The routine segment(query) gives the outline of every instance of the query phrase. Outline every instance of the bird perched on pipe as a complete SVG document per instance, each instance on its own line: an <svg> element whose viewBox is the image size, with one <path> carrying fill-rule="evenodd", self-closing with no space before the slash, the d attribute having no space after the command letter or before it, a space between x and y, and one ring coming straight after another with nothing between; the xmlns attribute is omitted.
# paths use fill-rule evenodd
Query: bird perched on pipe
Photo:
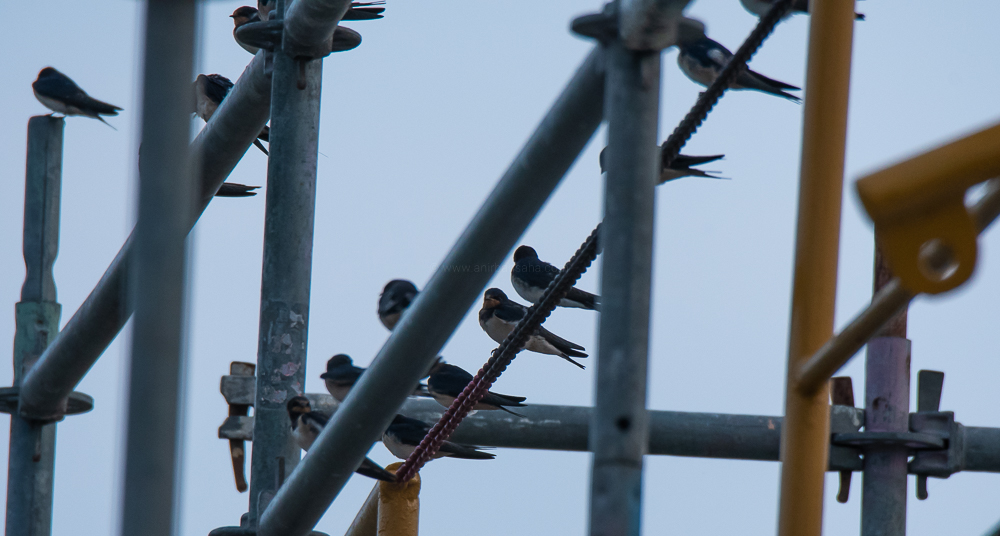
<svg viewBox="0 0 1000 536"><path fill-rule="evenodd" d="M511 282L518 295L532 303L540 302L546 288L559 274L560 270L551 264L540 260L535 250L528 245L522 245L515 250L513 257L515 264L511 272ZM599 296L587 292L573 287L557 306L595 310L600 310Z"/></svg>
<svg viewBox="0 0 1000 536"><path fill-rule="evenodd" d="M195 114L199 117L208 122L234 85L232 81L224 76L217 74L199 74L194 82L195 98ZM269 151L261 144L260 140L268 141L269 137L269 128L265 125L264 129L260 132L253 143L267 156Z"/></svg>
<svg viewBox="0 0 1000 536"><path fill-rule="evenodd" d="M517 324L527 313L527 308L522 305L512 301L498 288L490 288L485 292L483 306L479 313L480 324L484 331L497 343L501 343L514 329ZM533 335L529 336L524 349L539 353L559 356L584 370L584 366L572 359L572 357L585 358L589 356L583 352L584 347L561 338L550 332L543 327L539 326Z"/></svg>
<svg viewBox="0 0 1000 536"><path fill-rule="evenodd" d="M751 13L759 17L763 17L775 2L775 0L740 0L744 8ZM791 9L786 17L796 13L809 14L809 0L794 0ZM865 15L857 13L855 13L855 20L865 20Z"/></svg>
<svg viewBox="0 0 1000 536"><path fill-rule="evenodd" d="M96 119L114 129L114 127L105 121L101 116L117 116L119 111L123 111L123 108L92 98L71 79L59 71L51 67L45 67L39 73L36 79L32 84L33 93L42 104L54 112L70 116L77 115Z"/></svg>
<svg viewBox="0 0 1000 536"><path fill-rule="evenodd" d="M297 445L303 450L308 451L328 421L327 417L319 413L312 411L309 400L302 396L295 396L288 401L286 405L292 424L292 435ZM381 467L366 457L355 471L358 474L379 480L390 482L395 482L395 475Z"/></svg>
<svg viewBox="0 0 1000 536"><path fill-rule="evenodd" d="M679 45L678 65L684 74L693 81L705 87L710 86L733 56L731 52L719 43L707 37ZM797 90L801 88L772 79L746 68L735 80L729 89L750 89L767 93L785 98L794 102L801 102L800 98L784 90Z"/></svg>
<svg viewBox="0 0 1000 536"><path fill-rule="evenodd" d="M661 166L660 174L657 185L670 181L685 177L694 176L715 179L725 179L727 178L713 175L714 171L706 171L692 167L722 159L726 155L692 156L679 154L666 166ZM606 146L601 152L599 156L599 161L601 173L606 173L605 160L605 153L607 149Z"/></svg>
<svg viewBox="0 0 1000 536"><path fill-rule="evenodd" d="M422 421L397 414L383 435L382 441L384 446L396 457L406 461L430 430L431 426ZM445 441L433 458L449 457L467 459L495 459L495 454L483 452L478 447Z"/></svg>
<svg viewBox="0 0 1000 536"><path fill-rule="evenodd" d="M243 49L252 54L256 54L259 49L240 40L235 31L247 23L258 22L262 20L259 15L259 10L249 6L243 6L236 9L230 16L234 22L233 36L236 41Z"/></svg>
<svg viewBox="0 0 1000 536"><path fill-rule="evenodd" d="M407 280L392 280L385 285L382 292L379 297L377 310L379 319L384 326L391 331L398 322L401 315L410 305L419 293L416 286L411 282Z"/></svg>
<svg viewBox="0 0 1000 536"><path fill-rule="evenodd" d="M431 397L447 409L454 401L474 378L472 374L457 366L445 363L440 358L431 369L427 384L427 389ZM519 417L525 417L506 408L509 407L524 407L526 398L500 394L488 391L484 397L471 409L476 410L501 410Z"/></svg>
<svg viewBox="0 0 1000 536"><path fill-rule="evenodd" d="M352 388L359 379L366 369L354 366L351 358L345 354L337 354L330 358L327 363L326 371L319 377L324 380L327 391L337 400L341 402L345 399ZM430 396L425 385L419 384L411 396Z"/></svg>

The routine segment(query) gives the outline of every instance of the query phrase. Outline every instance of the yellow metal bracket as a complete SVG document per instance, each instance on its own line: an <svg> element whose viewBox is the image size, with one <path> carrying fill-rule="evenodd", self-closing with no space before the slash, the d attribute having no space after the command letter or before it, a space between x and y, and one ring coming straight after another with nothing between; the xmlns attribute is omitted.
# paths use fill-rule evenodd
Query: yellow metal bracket
<svg viewBox="0 0 1000 536"><path fill-rule="evenodd" d="M950 290L964 283L972 274L976 265L978 229L964 202L966 191L975 184L1000 176L1000 123L981 131L860 179L856 184L859 196L875 225L877 237L888 264L905 288L914 293L936 294Z"/></svg>

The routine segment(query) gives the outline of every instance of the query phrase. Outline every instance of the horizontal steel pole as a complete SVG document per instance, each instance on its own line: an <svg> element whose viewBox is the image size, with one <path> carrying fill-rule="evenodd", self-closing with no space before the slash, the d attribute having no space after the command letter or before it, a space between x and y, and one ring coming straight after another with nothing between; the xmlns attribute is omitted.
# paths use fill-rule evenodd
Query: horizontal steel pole
<svg viewBox="0 0 1000 536"><path fill-rule="evenodd" d="M964 471L983 472L1000 472L1000 428L973 427L965 426L965 460Z"/></svg>
<svg viewBox="0 0 1000 536"><path fill-rule="evenodd" d="M894 278L874 296L871 305L864 310L839 333L828 341L800 367L798 374L798 389L805 393L812 392L827 381L832 375L849 361L861 348L873 336L904 307L915 297L901 285L899 278ZM1000 214L1000 179L992 179L986 183L982 197L969 208L980 233L995 221Z"/></svg>
<svg viewBox="0 0 1000 536"><path fill-rule="evenodd" d="M647 415L650 423L647 455L661 455L767 461L778 461L782 417L771 416L680 412L650 410ZM589 433L593 408L580 406L532 405L517 409L524 418L497 411L481 411L464 419L451 438L456 442L487 447L584 452L589 452ZM427 422L437 421L445 409L432 399L411 398L400 408L400 413ZM863 410L836 406L831 409L831 421L838 430L855 432L862 426ZM308 393L308 397L316 411L332 416L337 409L338 403L328 394ZM830 466L830 470L860 469L860 465L846 460ZM251 426L244 425L245 439L252 435ZM996 441L1000 442L999 429Z"/></svg>
<svg viewBox="0 0 1000 536"><path fill-rule="evenodd" d="M129 287L127 268L134 250L134 230L96 286L25 378L20 395L19 412L24 416L40 420L53 420L61 417L64 401L118 334L133 312L126 295ZM259 53L251 62L206 126L191 144L191 152L200 175L198 201L189 222L189 228L193 226L226 178L232 171L268 120L270 101L270 77L264 70L264 53Z"/></svg>
<svg viewBox="0 0 1000 536"><path fill-rule="evenodd" d="M604 79L600 49L594 48L463 233L427 285L407 311L372 364L313 445L309 455L294 470L260 519L258 536L303 535L311 529L333 501L372 444L378 440L396 412L410 394L494 274L492 268L503 261L598 128L603 114Z"/></svg>

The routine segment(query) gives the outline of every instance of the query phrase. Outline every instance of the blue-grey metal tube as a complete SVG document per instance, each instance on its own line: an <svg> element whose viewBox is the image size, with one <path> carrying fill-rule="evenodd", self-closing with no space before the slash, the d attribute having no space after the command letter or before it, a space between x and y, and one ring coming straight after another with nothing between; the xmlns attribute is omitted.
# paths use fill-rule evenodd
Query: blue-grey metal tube
<svg viewBox="0 0 1000 536"><path fill-rule="evenodd" d="M604 248L601 273L601 305L598 359L596 369L596 401L590 429L590 445L593 450L590 505L590 531L591 536L640 535L643 458L648 446L649 424L646 401L655 188L659 164L659 148L657 142L661 52L632 52L619 39L607 44L605 107L608 126L607 173L605 183L605 214L600 238Z"/></svg>
<svg viewBox="0 0 1000 536"><path fill-rule="evenodd" d="M263 262L254 415L254 436L251 465L249 520L254 525L280 485L277 475L293 469L300 458L300 450L291 437L290 423L285 404L289 398L302 393L305 378L314 223L322 60L308 61L305 70L306 89L297 89L299 70L297 61L287 53L275 50L272 89L272 116L265 219ZM270 18L282 17L280 1Z"/></svg>
<svg viewBox="0 0 1000 536"><path fill-rule="evenodd" d="M902 337L891 336L873 338L868 343L866 360L865 401L865 432L909 432L910 341ZM906 531L907 465L909 450L904 446L869 446L864 449L864 467L862 483L861 535L866 536L904 536Z"/></svg>
<svg viewBox="0 0 1000 536"><path fill-rule="evenodd" d="M32 370L25 378L20 396L20 414L43 420L60 418L61 405L118 334L133 312L127 296L129 285L128 265L133 254L135 232L127 240L89 296L69 320ZM199 182L196 188L196 208L189 213L187 224L189 231L207 207L214 194L239 161L268 120L270 99L270 76L264 72L264 53L260 53L251 62L207 125L191 144L190 151L197 166ZM148 146L143 152L154 150Z"/></svg>
<svg viewBox="0 0 1000 536"><path fill-rule="evenodd" d="M317 522L414 388L494 273L482 267L498 266L515 244L600 125L603 108L602 54L597 48L587 58L499 182L424 289L403 316L384 347L337 412L261 518L258 536L293 536L306 534Z"/></svg>
<svg viewBox="0 0 1000 536"><path fill-rule="evenodd" d="M56 290L52 271L58 248L64 119L50 116L36 116L29 119L25 191L23 245L26 273L20 301L16 306L16 330L14 344L14 387L20 386L26 372L57 334L61 308L56 301ZM49 536L51 532L54 476L54 459L56 424L30 421L15 413L11 417L9 448L5 536Z"/></svg>
<svg viewBox="0 0 1000 536"><path fill-rule="evenodd" d="M143 156L139 177L139 207L130 269L135 313L132 336L121 535L171 536L177 532L177 501L183 379L185 306L186 302L187 236L195 198L189 145L191 125L189 115L194 103L190 84L193 68L196 1L192 0L150 0L146 3L142 125Z"/></svg>

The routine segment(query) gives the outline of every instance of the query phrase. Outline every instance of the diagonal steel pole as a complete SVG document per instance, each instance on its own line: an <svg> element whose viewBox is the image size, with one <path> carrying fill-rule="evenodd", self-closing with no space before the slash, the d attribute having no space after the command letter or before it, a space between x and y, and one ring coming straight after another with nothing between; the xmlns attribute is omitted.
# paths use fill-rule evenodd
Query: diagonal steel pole
<svg viewBox="0 0 1000 536"><path fill-rule="evenodd" d="M131 294L135 315L132 334L124 487L120 535L172 536L177 533L182 404L186 301L187 238L194 201L194 179L189 146L193 100L190 84L193 71L196 0L148 0L146 8L142 125L143 156L139 178L139 205L134 252L130 262Z"/></svg>
<svg viewBox="0 0 1000 536"><path fill-rule="evenodd" d="M586 59L423 290L396 327L384 347L311 448L308 456L299 464L260 519L258 535L291 536L306 534L324 513L371 446L375 442L426 371L494 273L481 267L498 266L515 244L599 126L603 111L603 75L601 51L596 48Z"/></svg>

